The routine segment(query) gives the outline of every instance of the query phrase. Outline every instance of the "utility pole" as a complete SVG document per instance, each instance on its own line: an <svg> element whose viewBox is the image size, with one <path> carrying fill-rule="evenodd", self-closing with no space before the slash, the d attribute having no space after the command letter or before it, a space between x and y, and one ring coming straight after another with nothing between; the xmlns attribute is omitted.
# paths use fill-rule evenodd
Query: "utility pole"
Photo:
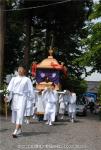
<svg viewBox="0 0 101 150"><path fill-rule="evenodd" d="M5 32L5 12L3 11L5 8L5 0L0 0L0 88L3 80L1 79L3 79L3 75L4 61L4 46Z"/></svg>

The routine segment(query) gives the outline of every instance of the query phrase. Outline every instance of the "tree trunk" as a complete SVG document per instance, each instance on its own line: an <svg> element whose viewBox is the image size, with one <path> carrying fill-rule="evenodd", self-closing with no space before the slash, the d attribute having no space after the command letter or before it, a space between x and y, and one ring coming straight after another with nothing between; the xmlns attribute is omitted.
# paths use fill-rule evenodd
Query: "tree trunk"
<svg viewBox="0 0 101 150"><path fill-rule="evenodd" d="M3 68L4 64L4 41L5 35L4 37L5 33L5 14L3 10L5 9L5 0L0 0L0 87L3 81L3 70L4 66Z"/></svg>
<svg viewBox="0 0 101 150"><path fill-rule="evenodd" d="M26 16L25 19L25 32L26 36L25 43L24 56L24 62L28 69L29 65L29 60L30 46L30 42L31 28L31 20L30 15L28 12L29 16Z"/></svg>

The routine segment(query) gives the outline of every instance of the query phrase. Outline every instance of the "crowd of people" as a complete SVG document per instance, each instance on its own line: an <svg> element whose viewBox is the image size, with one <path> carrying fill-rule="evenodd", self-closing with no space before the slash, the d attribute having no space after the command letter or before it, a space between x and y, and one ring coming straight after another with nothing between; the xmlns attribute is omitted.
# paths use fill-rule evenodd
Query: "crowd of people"
<svg viewBox="0 0 101 150"><path fill-rule="evenodd" d="M18 74L17 76L12 78L7 88L8 92L9 92L5 97L5 102L8 102L13 101L11 102L12 116L12 123L15 123L15 129L12 135L15 138L19 136L22 132L22 130L21 128L24 121L27 123L29 123L29 118L32 116L34 119L36 115L37 114L39 121L42 119L46 122L44 123L50 126L54 124L56 117L56 116L60 116L61 120L62 119L64 118L64 114L67 110L68 111L68 115L71 122L74 122L76 118L76 95L72 88L72 90L64 90L63 92L59 92L55 90L55 85L53 82L50 87L47 88L47 87L43 90L37 90L33 88L33 85L31 81L27 76L26 78L26 70L25 66L21 65L18 68ZM43 118L40 118L40 116L43 116Z"/></svg>

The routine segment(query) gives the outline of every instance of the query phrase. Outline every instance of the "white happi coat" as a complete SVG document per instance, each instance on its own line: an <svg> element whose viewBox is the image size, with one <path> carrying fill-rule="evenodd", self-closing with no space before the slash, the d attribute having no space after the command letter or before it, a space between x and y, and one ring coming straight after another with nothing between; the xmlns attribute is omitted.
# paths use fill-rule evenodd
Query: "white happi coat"
<svg viewBox="0 0 101 150"><path fill-rule="evenodd" d="M36 98L36 109L37 113L42 114L44 114L44 105L42 97L42 94L37 93Z"/></svg>
<svg viewBox="0 0 101 150"><path fill-rule="evenodd" d="M56 109L58 98L58 94L56 90L47 90L46 93L47 91L46 100L47 100L46 103L45 109L44 120L48 120L49 119L49 115L50 117L52 122L56 121L55 120L56 113Z"/></svg>
<svg viewBox="0 0 101 150"><path fill-rule="evenodd" d="M18 75L17 77L13 77L10 82L7 89L10 93L9 102L12 98L12 102L11 109L14 111L21 110L21 114L22 112L24 116L25 109L30 107L31 105L32 104L28 104L27 100L31 102L32 103L33 103L34 95L33 87L31 81L28 77L24 76L20 76Z"/></svg>
<svg viewBox="0 0 101 150"><path fill-rule="evenodd" d="M46 107L47 100L48 94L48 89L46 87L45 90L42 91L42 98L44 110Z"/></svg>
<svg viewBox="0 0 101 150"><path fill-rule="evenodd" d="M68 105L70 97L69 94L65 93L63 96L65 107L65 111L68 111Z"/></svg>
<svg viewBox="0 0 101 150"><path fill-rule="evenodd" d="M33 98L31 99L32 98L27 98L26 108L25 111L24 116L32 116L34 113L34 109L35 105L34 107L36 99L34 98L36 98L35 95L35 90L34 88Z"/></svg>
<svg viewBox="0 0 101 150"><path fill-rule="evenodd" d="M59 97L59 114L64 114L65 110L64 95L62 94L60 94Z"/></svg>
<svg viewBox="0 0 101 150"><path fill-rule="evenodd" d="M68 109L69 113L75 113L76 111L76 94L74 93L73 92L71 96L70 96Z"/></svg>

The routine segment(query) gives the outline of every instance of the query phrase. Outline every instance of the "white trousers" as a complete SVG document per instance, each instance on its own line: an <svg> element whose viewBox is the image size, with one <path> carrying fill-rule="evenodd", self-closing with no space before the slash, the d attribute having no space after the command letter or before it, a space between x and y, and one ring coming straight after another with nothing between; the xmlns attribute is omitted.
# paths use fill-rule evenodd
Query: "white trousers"
<svg viewBox="0 0 101 150"><path fill-rule="evenodd" d="M76 119L76 112L70 112L69 114L69 118L72 119Z"/></svg>
<svg viewBox="0 0 101 150"><path fill-rule="evenodd" d="M46 105L44 117L44 120L47 120L53 122L55 121L56 111L56 104L47 103Z"/></svg>
<svg viewBox="0 0 101 150"><path fill-rule="evenodd" d="M26 105L26 103L27 97L22 95L15 94L12 101L12 123L21 124L23 123L24 116Z"/></svg>
<svg viewBox="0 0 101 150"><path fill-rule="evenodd" d="M64 115L65 111L65 106L64 102L62 102L60 103L59 114Z"/></svg>
<svg viewBox="0 0 101 150"><path fill-rule="evenodd" d="M23 112L20 110L15 110L17 111L13 110L12 111L12 123L18 124L22 125L24 117L24 112Z"/></svg>

